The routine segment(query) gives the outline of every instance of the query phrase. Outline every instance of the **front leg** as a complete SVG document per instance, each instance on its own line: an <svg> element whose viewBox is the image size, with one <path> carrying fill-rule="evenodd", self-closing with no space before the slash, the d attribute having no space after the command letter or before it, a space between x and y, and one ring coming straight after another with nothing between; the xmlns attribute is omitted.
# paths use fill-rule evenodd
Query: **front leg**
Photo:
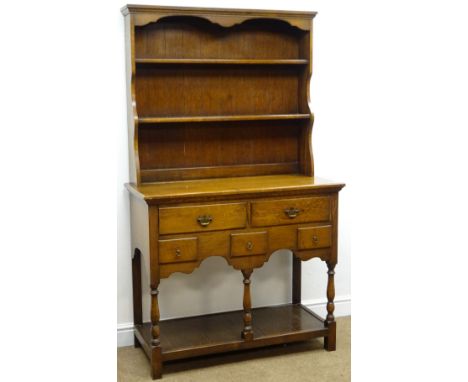
<svg viewBox="0 0 468 382"><path fill-rule="evenodd" d="M327 298L327 314L325 322L325 326L327 326L328 330L328 334L324 341L324 348L329 351L333 351L336 350L336 324L334 316L334 308L335 310L334 301L335 294L334 277L335 273L334 271L335 263L327 262L328 271Z"/></svg>
<svg viewBox="0 0 468 382"><path fill-rule="evenodd" d="M244 340L252 340L253 338L252 320L251 307L250 282L250 277L254 269L246 269L241 271L244 277L243 284L244 282L244 291L243 302L244 314L243 318L244 322L244 328L241 335Z"/></svg>
<svg viewBox="0 0 468 382"><path fill-rule="evenodd" d="M151 318L152 328L151 335L152 333L151 347L151 359L152 379L158 379L162 377L162 353L160 343L160 332L159 323L160 315L158 301L158 284L151 287Z"/></svg>

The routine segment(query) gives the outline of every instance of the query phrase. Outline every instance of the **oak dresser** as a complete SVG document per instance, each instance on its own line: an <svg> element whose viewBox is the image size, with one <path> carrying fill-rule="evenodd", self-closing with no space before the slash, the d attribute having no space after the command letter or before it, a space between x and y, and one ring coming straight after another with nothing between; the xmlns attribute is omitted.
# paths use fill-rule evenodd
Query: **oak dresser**
<svg viewBox="0 0 468 382"><path fill-rule="evenodd" d="M162 362L209 354L246 349L323 337L325 349L332 351L336 346L336 326L334 318L334 270L337 260L338 193L344 185L314 177L311 137L313 121L310 105L309 87L312 70L312 23L315 13L309 12L192 8L129 5L121 9L125 19L130 169L130 183L126 185L130 193L135 346L142 348L150 360L153 379L162 377ZM158 303L158 288L161 281L176 272L191 274L208 256L222 256L232 268L241 272L244 286L243 310L161 321ZM250 293L252 272L267 262L271 254L280 249L290 249L293 254L291 303L279 306L252 308ZM326 262L328 271L327 298L327 317L323 319L301 304L301 262L317 257ZM150 322L143 322L142 280L149 280L151 292Z"/></svg>

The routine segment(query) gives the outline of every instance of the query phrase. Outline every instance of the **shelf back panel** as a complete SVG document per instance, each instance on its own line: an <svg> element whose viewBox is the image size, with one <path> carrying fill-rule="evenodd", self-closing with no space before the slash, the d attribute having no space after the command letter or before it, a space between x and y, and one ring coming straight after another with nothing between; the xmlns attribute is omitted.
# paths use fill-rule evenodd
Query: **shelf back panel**
<svg viewBox="0 0 468 382"><path fill-rule="evenodd" d="M163 124L148 125L139 129L139 154L143 181L181 180L208 177L216 177L271 174L278 173L294 173L298 171L300 137L303 121L261 121L237 122Z"/></svg>
<svg viewBox="0 0 468 382"><path fill-rule="evenodd" d="M142 27L137 27L135 34L136 57L141 58L219 58L240 59L244 58L269 59L291 59L300 58L300 39L306 33L282 21L265 19L250 20L229 28L224 28L205 19L194 17L168 17Z"/></svg>
<svg viewBox="0 0 468 382"><path fill-rule="evenodd" d="M188 65L183 67L159 66L140 66L137 71L136 82L136 96L138 113L140 117L183 116L271 114L293 114L299 112L299 84L301 69L296 67L280 66L241 67L228 65L221 68L214 65Z"/></svg>

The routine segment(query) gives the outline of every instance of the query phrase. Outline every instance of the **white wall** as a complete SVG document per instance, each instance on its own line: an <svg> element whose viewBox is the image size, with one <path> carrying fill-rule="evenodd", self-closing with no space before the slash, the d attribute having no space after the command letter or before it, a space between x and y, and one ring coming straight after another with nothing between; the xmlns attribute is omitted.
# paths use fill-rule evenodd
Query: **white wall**
<svg viewBox="0 0 468 382"><path fill-rule="evenodd" d="M346 83L348 73L343 72L343 65L348 49L340 31L340 13L326 8L324 2L291 1L287 2L253 1L226 1L222 3L203 1L170 2L170 5L218 6L240 8L290 9L319 11L314 23L314 72L311 83L312 110L315 114L313 141L316 175L327 179L351 183L348 158L349 150L345 137L348 126L348 116L343 104L347 102ZM242 308L242 274L228 266L223 258L209 258L202 263L201 267L189 275L175 274L160 283L160 296L161 318L201 314ZM118 176L117 186L118 220L118 340L120 345L127 345L131 343L132 309L130 240L128 196L122 185L128 181L128 166L126 118L122 113L119 129ZM260 269L255 270L252 277L252 296L254 307L288 302L291 298L291 254L285 250L271 257L269 262ZM336 287L337 315L350 314L350 191L352 183L340 192L339 263L336 269ZM326 264L317 259L303 263L302 302L312 306L320 313L324 312L326 281ZM118 90L122 95L122 109L125 109L124 72L123 66ZM124 33L122 20L115 38L121 40L123 62ZM149 303L149 289L146 289L144 303ZM116 18L122 18L116 13Z"/></svg>

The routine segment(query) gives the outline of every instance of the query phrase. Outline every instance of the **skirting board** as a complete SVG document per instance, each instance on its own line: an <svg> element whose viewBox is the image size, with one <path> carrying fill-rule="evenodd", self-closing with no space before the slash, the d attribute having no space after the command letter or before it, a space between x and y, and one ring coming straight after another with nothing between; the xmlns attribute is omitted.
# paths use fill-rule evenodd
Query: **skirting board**
<svg viewBox="0 0 468 382"><path fill-rule="evenodd" d="M117 347L133 346L133 323L125 323L117 325ZM334 313L335 317L340 317L347 316L351 315L351 300L350 296L341 296L334 299L335 309ZM308 307L323 318L326 316L326 299L316 299L314 300L303 300L302 304Z"/></svg>

